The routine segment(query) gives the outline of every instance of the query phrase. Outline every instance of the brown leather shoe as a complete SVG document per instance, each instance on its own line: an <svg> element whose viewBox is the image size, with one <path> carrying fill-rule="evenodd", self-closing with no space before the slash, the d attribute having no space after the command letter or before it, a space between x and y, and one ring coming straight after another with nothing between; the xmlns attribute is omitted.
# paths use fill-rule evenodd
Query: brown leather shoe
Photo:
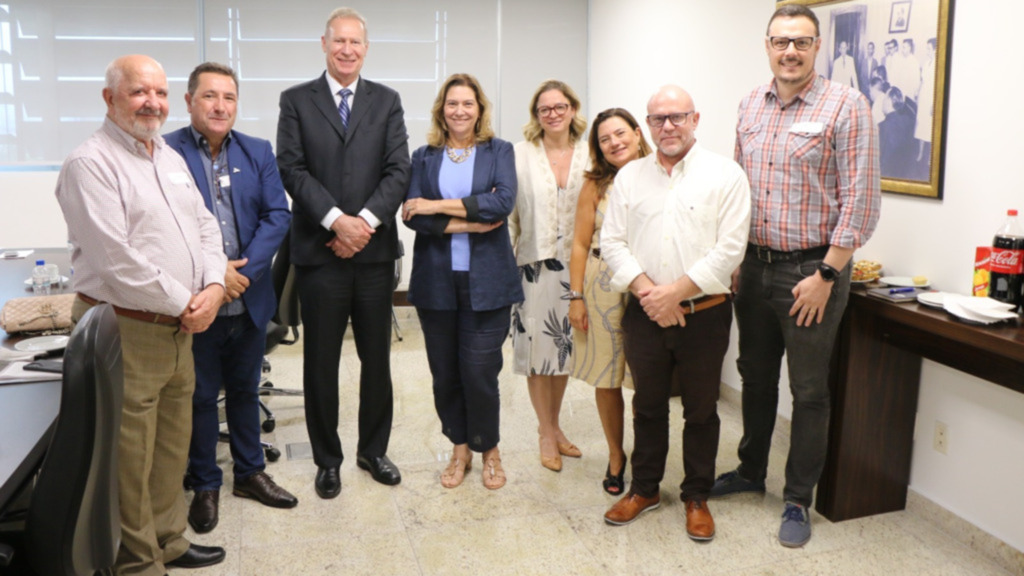
<svg viewBox="0 0 1024 576"><path fill-rule="evenodd" d="M219 495L219 489L205 490L196 492L190 505L188 516L188 523L197 534L201 534L210 532L217 526L219 519L218 515Z"/></svg>
<svg viewBox="0 0 1024 576"><path fill-rule="evenodd" d="M280 487L264 471L259 471L242 480L236 480L233 491L234 496L254 499L268 506L278 508L294 508L298 502L297 498L287 491Z"/></svg>
<svg viewBox="0 0 1024 576"><path fill-rule="evenodd" d="M709 541L713 539L715 532L714 520L707 506L706 500L695 499L685 500L687 527L687 532L690 538L695 541Z"/></svg>
<svg viewBox="0 0 1024 576"><path fill-rule="evenodd" d="M609 524L618 526L630 524L642 513L649 510L654 510L660 506L660 493L651 498L647 498L630 491L610 508L604 516L605 522Z"/></svg>

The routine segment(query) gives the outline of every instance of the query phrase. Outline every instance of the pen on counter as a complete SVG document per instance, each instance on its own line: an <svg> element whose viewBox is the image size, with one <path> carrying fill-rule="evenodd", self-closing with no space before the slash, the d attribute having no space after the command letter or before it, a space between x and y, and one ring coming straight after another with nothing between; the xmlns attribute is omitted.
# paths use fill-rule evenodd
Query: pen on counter
<svg viewBox="0 0 1024 576"><path fill-rule="evenodd" d="M915 287L902 287L900 288L894 288L889 290L889 294L909 293L915 291Z"/></svg>

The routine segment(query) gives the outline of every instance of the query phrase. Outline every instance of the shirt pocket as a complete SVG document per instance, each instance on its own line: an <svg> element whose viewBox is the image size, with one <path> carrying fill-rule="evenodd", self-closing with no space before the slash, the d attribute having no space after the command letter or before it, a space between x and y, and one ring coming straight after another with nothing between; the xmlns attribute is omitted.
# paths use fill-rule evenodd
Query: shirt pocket
<svg viewBox="0 0 1024 576"><path fill-rule="evenodd" d="M823 155L824 145L824 136L823 132L803 131L791 131L788 133L787 150L789 156L802 162L815 164L820 162Z"/></svg>
<svg viewBox="0 0 1024 576"><path fill-rule="evenodd" d="M717 236L717 207L698 203L683 198L679 198L673 211L675 215L675 229L680 232L672 235L678 253L691 255L694 260L705 254L714 247Z"/></svg>
<svg viewBox="0 0 1024 576"><path fill-rule="evenodd" d="M765 137L765 131L760 123L750 123L741 125L738 130L738 134L741 150L745 156L755 150L760 149Z"/></svg>

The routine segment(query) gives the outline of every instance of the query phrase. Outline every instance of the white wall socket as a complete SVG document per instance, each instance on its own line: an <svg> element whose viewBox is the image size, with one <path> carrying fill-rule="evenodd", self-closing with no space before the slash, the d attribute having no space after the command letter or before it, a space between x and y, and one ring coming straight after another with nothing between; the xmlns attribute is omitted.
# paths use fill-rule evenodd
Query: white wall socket
<svg viewBox="0 0 1024 576"><path fill-rule="evenodd" d="M933 445L934 450L942 454L947 454L948 444L948 430L947 425L943 422L936 420L934 432Z"/></svg>

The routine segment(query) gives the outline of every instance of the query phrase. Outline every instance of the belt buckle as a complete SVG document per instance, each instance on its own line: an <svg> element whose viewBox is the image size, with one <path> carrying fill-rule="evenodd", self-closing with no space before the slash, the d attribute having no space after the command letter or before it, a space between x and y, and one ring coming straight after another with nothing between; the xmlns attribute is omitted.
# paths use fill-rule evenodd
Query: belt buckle
<svg viewBox="0 0 1024 576"><path fill-rule="evenodd" d="M756 254L758 259L766 263L771 264L772 262L771 253L771 249L763 246L757 245L756 248Z"/></svg>
<svg viewBox="0 0 1024 576"><path fill-rule="evenodd" d="M695 312L695 306L694 299L690 299L686 301L689 305L689 314L694 314Z"/></svg>

